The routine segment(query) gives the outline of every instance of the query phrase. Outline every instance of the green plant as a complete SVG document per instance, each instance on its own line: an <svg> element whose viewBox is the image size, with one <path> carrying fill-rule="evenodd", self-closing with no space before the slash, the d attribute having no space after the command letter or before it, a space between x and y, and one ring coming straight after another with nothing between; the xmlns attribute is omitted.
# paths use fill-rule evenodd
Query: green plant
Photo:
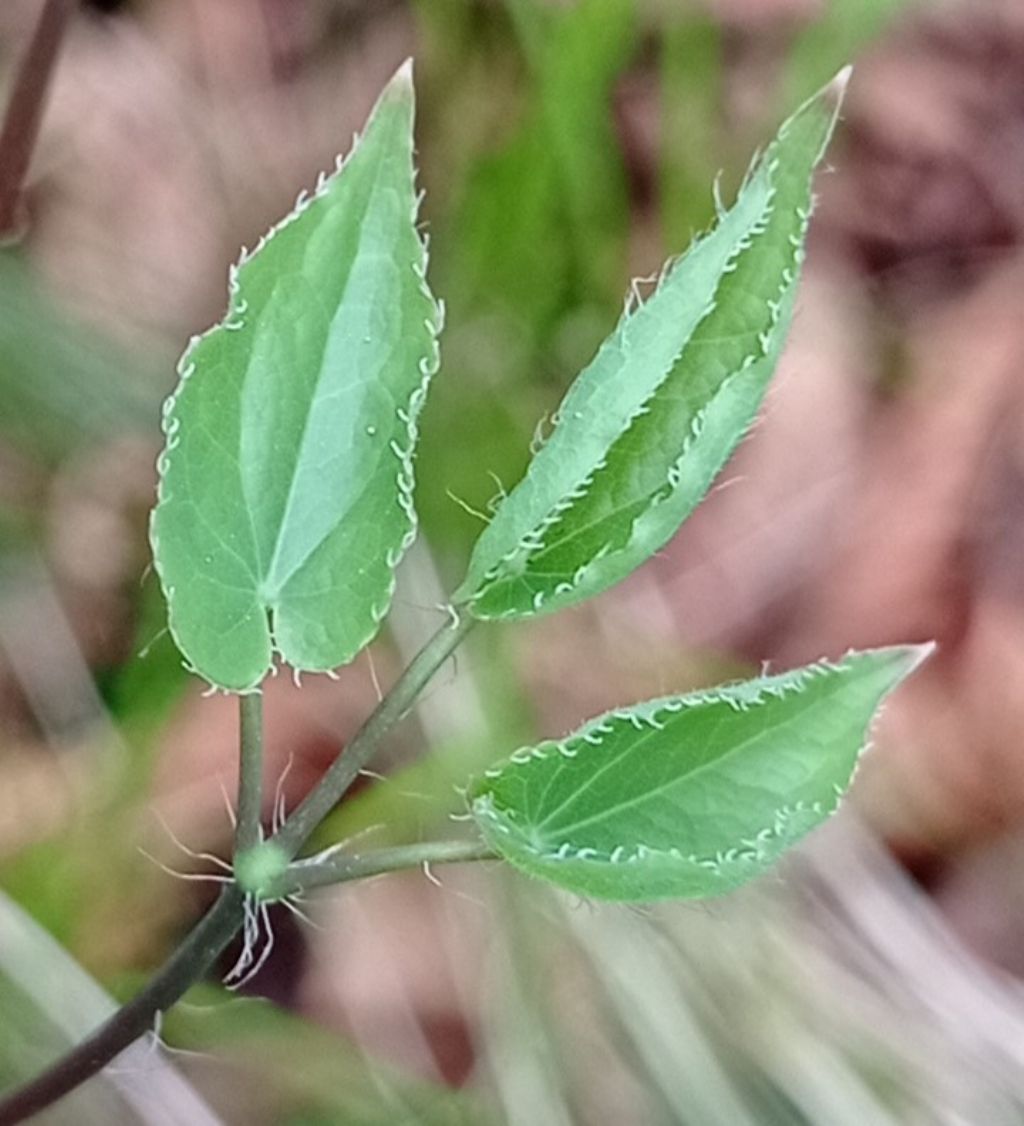
<svg viewBox="0 0 1024 1126"><path fill-rule="evenodd" d="M876 650L707 691L655 700L610 712L563 739L520 750L469 785L470 836L352 854L336 846L307 856L301 850L429 680L477 622L528 618L576 604L613 586L663 546L698 504L754 418L783 346L793 307L812 204L811 180L834 126L847 76L843 74L788 119L711 231L668 267L647 301L634 295L614 332L573 385L519 485L502 499L475 547L445 624L419 653L307 798L267 835L262 824L262 681L279 657L299 672L329 672L353 659L373 638L390 605L396 567L414 535L413 466L418 416L437 365L442 313L426 285L426 249L416 229L410 66L389 83L352 155L232 270L228 313L221 323L189 345L163 419L166 439L151 537L173 637L193 672L240 701L240 778L233 871L216 903L147 986L90 1037L37 1080L0 1103L0 1123L19 1121L82 1082L142 1033L210 968L239 929L246 937L239 975L259 964L255 946L268 904L320 886L425 863L504 859L532 875L583 894L622 900L715 896L752 878L833 811L847 786L877 704L925 655L921 646Z"/></svg>

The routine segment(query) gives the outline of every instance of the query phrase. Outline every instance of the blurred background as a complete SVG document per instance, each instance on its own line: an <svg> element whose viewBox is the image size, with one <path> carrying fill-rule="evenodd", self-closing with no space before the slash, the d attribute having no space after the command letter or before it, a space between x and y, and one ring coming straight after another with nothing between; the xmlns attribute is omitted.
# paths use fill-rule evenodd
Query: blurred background
<svg viewBox="0 0 1024 1126"><path fill-rule="evenodd" d="M66 26L17 223L21 239L0 257L0 1084L28 1077L132 992L214 897L216 866L192 853L228 854L236 736L233 701L204 697L168 640L146 538L162 403L186 339L222 316L228 266L350 142L390 73L413 54L419 102L418 139L433 288L448 304L442 363L425 416L417 471L422 536L406 562L386 633L335 682L269 682L267 789L292 805L339 750L386 683L436 626L491 499L520 476L534 430L614 323L631 278L647 278L711 221L716 174L727 199L782 116L852 60L856 71L819 200L794 331L760 423L676 541L627 582L589 605L533 624L479 630L388 748L380 779L367 778L320 836L371 845L445 834L466 777L524 742L559 734L612 705L871 645L936 638L940 651L885 709L845 810L770 878L722 902L638 911L578 902L490 867L380 879L308 902L309 923L275 910L273 952L243 992L197 988L152 1037L45 1118L55 1123L477 1124L981 1124L1024 1123L1024 9L1018 0L83 0ZM5 0L0 9L0 87L9 92L40 15L41 0Z"/></svg>

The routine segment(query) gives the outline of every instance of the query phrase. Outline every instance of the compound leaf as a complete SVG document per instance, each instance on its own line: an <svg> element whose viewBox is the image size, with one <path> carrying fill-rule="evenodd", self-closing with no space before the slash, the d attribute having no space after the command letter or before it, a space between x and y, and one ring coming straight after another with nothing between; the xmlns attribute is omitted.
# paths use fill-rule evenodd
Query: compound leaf
<svg viewBox="0 0 1024 1126"><path fill-rule="evenodd" d="M519 618L572 605L617 583L663 546L697 505L753 419L779 357L789 325L811 209L811 177L832 132L847 77L845 72L792 116L750 174L731 210L720 213L716 227L666 272L651 298L626 312L617 327L567 393L549 437L535 455L522 481L502 502L474 549L466 577L452 598L480 619Z"/></svg>
<svg viewBox="0 0 1024 1126"><path fill-rule="evenodd" d="M836 664L823 662L793 671L695 693L658 699L602 715L565 739L517 751L502 765L487 772L471 791L471 811L488 844L505 859L528 873L580 894L615 900L715 897L765 871L784 851L833 812L850 780L878 702L922 661L931 648L924 645L851 653Z"/></svg>
<svg viewBox="0 0 1024 1126"><path fill-rule="evenodd" d="M150 533L175 641L197 673L224 689L249 690L269 671L275 651L298 670L325 671L348 661L372 638L391 600L394 568L414 534L412 455L420 409L436 364L440 311L425 284L426 253L415 227L412 70L407 63L387 86L346 163L325 179L231 271L229 312L221 323L191 343L180 364L180 384L164 409L165 449L159 461L159 498Z"/></svg>

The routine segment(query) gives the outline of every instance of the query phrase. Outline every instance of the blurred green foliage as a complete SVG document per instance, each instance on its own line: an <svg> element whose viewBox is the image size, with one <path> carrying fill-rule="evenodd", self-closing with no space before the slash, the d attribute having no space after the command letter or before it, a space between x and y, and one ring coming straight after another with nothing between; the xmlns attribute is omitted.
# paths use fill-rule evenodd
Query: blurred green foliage
<svg viewBox="0 0 1024 1126"><path fill-rule="evenodd" d="M613 86L633 58L638 31L632 0L589 0L562 7L526 0L490 8L457 2L418 5L425 45L422 64L424 177L433 244L432 279L448 308L442 379L434 387L423 432L420 460L434 468L419 488L419 505L429 534L462 556L480 529L448 496L449 486L476 508L485 507L496 486L489 473L509 483L523 471L534 419L553 402L567 375L581 366L614 319L626 275L626 242L629 218L626 179L612 111ZM455 155L441 167L430 153Z"/></svg>
<svg viewBox="0 0 1024 1126"><path fill-rule="evenodd" d="M52 466L78 450L133 431L148 433L158 424L162 389L150 362L75 320L34 276L30 262L14 250L0 251L0 435L26 456Z"/></svg>
<svg viewBox="0 0 1024 1126"><path fill-rule="evenodd" d="M339 1123L355 1126L420 1126L484 1126L493 1120L480 1100L469 1092L448 1090L424 1080L413 1080L368 1055L349 1042L259 999L238 998L212 985L190 991L184 1003L168 1015L164 1030L168 1039L189 1045L189 1050L213 1054L227 1061L236 1078L247 1087L247 1102L285 1126L315 1126Z"/></svg>

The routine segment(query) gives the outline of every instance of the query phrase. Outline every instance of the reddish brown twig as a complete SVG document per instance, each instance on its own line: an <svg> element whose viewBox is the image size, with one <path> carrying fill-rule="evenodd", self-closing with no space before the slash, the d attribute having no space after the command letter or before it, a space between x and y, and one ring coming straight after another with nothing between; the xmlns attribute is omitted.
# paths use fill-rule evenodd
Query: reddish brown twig
<svg viewBox="0 0 1024 1126"><path fill-rule="evenodd" d="M37 137L55 62L70 19L77 5L77 0L44 0L38 22L25 54L18 67L0 134L0 239L10 238L15 233L22 190Z"/></svg>

